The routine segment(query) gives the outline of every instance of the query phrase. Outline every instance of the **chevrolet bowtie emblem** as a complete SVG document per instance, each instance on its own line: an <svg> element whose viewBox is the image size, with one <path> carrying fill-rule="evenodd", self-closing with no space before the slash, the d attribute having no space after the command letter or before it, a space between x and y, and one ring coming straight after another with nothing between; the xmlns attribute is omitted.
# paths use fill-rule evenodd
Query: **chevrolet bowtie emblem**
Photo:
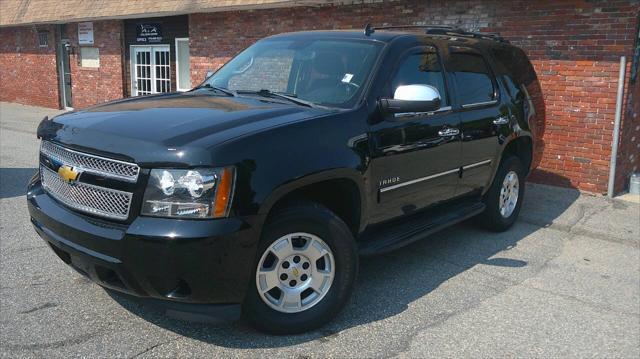
<svg viewBox="0 0 640 359"><path fill-rule="evenodd" d="M58 173L59 175L65 182L70 183L76 181L79 176L80 173L69 166L63 165L58 169Z"/></svg>

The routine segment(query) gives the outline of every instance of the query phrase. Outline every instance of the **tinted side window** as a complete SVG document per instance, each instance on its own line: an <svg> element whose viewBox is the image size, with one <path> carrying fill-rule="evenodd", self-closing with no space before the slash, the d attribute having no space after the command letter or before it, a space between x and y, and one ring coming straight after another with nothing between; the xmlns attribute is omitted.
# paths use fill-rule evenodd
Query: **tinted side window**
<svg viewBox="0 0 640 359"><path fill-rule="evenodd" d="M462 105L466 105L487 102L495 99L494 92L494 88L490 73L486 63L480 55L468 53L452 53L450 57L450 62L448 69L452 76L455 82L458 99Z"/></svg>
<svg viewBox="0 0 640 359"><path fill-rule="evenodd" d="M531 64L522 50L515 47L509 46L510 47L497 48L491 49L498 72L504 81L511 96L516 100L522 100L525 96L522 90L522 85L527 86L537 79L535 73Z"/></svg>
<svg viewBox="0 0 640 359"><path fill-rule="evenodd" d="M437 53L435 49L431 49L424 52L411 54L403 59L391 83L392 95L398 86L418 84L429 85L435 87L440 93L442 106L446 106L449 102L447 97L442 69Z"/></svg>
<svg viewBox="0 0 640 359"><path fill-rule="evenodd" d="M492 53L498 66L511 76L518 86L522 84L527 85L536 80L535 72L525 53L521 49L511 46L510 47L498 48L492 49Z"/></svg>

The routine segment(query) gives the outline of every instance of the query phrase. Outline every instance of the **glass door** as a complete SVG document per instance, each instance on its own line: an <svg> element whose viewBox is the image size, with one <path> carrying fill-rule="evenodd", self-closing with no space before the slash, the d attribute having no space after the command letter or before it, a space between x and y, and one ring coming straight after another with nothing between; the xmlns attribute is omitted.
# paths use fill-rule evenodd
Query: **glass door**
<svg viewBox="0 0 640 359"><path fill-rule="evenodd" d="M170 51L169 46L162 45L160 46L136 46L132 47L131 65L132 83L132 96L138 96L158 93L171 92L170 59Z"/></svg>
<svg viewBox="0 0 640 359"><path fill-rule="evenodd" d="M151 61L151 47L135 47L133 49L134 55L132 59L133 89L133 96L147 95L153 93L152 84L153 83L151 69L152 66Z"/></svg>
<svg viewBox="0 0 640 359"><path fill-rule="evenodd" d="M154 93L161 93L170 92L171 90L170 63L169 59L170 55L170 50L168 45L164 47L153 47L152 49L154 56L154 62L153 64L155 72L154 81L155 79L155 84Z"/></svg>

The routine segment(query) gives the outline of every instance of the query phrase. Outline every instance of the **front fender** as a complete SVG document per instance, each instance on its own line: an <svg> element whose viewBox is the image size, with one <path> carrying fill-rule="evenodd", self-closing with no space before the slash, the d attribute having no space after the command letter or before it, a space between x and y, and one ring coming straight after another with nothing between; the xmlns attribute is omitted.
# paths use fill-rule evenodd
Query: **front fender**
<svg viewBox="0 0 640 359"><path fill-rule="evenodd" d="M364 204L366 196L366 192L364 188L363 177L361 173L351 168L339 168L335 169L330 169L316 173L312 173L290 182L284 183L276 188L270 193L262 204L258 213L264 215L268 214L276 203L290 193L299 189L316 184L332 180L343 179L350 180L357 186L362 203L363 208L367 206Z"/></svg>
<svg viewBox="0 0 640 359"><path fill-rule="evenodd" d="M292 191L312 184L335 179L346 179L356 184L360 193L362 213L368 209L367 200L366 179L368 172L368 142L366 120L362 110L351 110L322 117L308 119L256 133L230 141L213 149L212 157L223 159L225 164L235 164L237 168L236 191L232 208L232 214L242 216L269 213L274 204Z"/></svg>

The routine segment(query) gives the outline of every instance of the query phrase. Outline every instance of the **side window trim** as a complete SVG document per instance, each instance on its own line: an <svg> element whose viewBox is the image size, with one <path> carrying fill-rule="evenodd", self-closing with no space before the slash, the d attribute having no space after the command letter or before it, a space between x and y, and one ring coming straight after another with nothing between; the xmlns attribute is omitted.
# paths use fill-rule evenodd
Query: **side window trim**
<svg viewBox="0 0 640 359"><path fill-rule="evenodd" d="M460 106L464 109L474 108L478 107L482 107L490 105L497 104L499 101L497 99L493 99L495 100L480 102L468 104L463 104Z"/></svg>
<svg viewBox="0 0 640 359"><path fill-rule="evenodd" d="M463 110L478 108L499 104L501 99L500 88L495 73L488 60L487 55L473 48L466 47L450 46L448 54L449 57L456 53L467 53L476 55L481 57L485 64L493 87L493 100L467 104L460 104L460 108ZM454 84L453 86L454 96L456 96L456 102L459 102L455 80L453 79L454 75L445 67L446 74L449 81Z"/></svg>
<svg viewBox="0 0 640 359"><path fill-rule="evenodd" d="M446 73L445 62L440 48L434 44L429 43L417 46L414 46L404 51L396 60L385 82L383 93L385 92L392 96L394 91L391 87L393 80L403 62L409 56L416 54L423 53L429 50L435 50L441 69L445 95L448 102L447 106L442 106L437 110L431 112L421 113L413 113L399 114L404 117L407 116L411 117L425 115L432 115L438 113L450 111L452 110L452 99L451 95L452 93Z"/></svg>

